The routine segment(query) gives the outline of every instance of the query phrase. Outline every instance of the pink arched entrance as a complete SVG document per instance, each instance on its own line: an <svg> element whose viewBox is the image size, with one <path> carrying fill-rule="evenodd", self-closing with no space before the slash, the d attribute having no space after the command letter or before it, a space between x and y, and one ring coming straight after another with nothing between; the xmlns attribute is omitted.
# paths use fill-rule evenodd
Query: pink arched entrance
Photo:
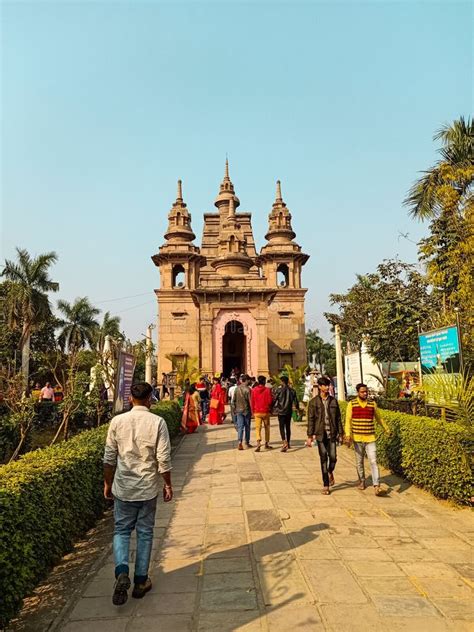
<svg viewBox="0 0 474 632"><path fill-rule="evenodd" d="M258 363L257 327L255 320L248 310L221 310L213 322L213 369L215 373L221 373L230 369L232 362L240 362L241 366L237 365L240 370L251 375L257 375ZM238 347L244 345L244 349Z"/></svg>

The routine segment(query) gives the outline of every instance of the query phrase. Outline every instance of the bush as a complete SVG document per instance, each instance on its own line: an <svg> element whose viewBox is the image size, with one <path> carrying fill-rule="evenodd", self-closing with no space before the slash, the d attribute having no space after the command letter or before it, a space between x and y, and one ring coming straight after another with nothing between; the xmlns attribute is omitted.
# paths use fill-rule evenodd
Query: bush
<svg viewBox="0 0 474 632"><path fill-rule="evenodd" d="M2 414L0 417L0 464L8 460L19 442L20 438L19 428L12 418L10 414Z"/></svg>
<svg viewBox="0 0 474 632"><path fill-rule="evenodd" d="M66 552L71 549L74 540L92 526L105 507L102 492L103 471L102 460L107 426L80 434L66 443L29 453L18 461L0 468L0 595L0 627L7 624L21 606L22 599Z"/></svg>
<svg viewBox="0 0 474 632"><path fill-rule="evenodd" d="M168 428L171 438L179 434L182 415L182 410L178 403L174 400L163 400L151 407L151 412L164 418Z"/></svg>
<svg viewBox="0 0 474 632"><path fill-rule="evenodd" d="M439 498L451 499L461 503L469 503L474 494L473 481L473 461L474 435L470 429L457 424L393 411L383 410L381 414L391 430L391 434L388 438L381 428L377 428L377 453L379 462L393 472L401 475L409 481L428 490ZM341 408L345 411L346 407L344 403Z"/></svg>

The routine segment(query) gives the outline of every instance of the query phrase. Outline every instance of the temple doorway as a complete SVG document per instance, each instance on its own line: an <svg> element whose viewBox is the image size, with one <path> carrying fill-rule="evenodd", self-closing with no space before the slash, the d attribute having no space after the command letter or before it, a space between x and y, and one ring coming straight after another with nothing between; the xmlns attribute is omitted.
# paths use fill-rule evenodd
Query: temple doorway
<svg viewBox="0 0 474 632"><path fill-rule="evenodd" d="M233 369L237 370L239 374L246 372L246 337L243 324L239 321L235 320L231 320L226 324L222 342L222 364L224 376L230 376Z"/></svg>

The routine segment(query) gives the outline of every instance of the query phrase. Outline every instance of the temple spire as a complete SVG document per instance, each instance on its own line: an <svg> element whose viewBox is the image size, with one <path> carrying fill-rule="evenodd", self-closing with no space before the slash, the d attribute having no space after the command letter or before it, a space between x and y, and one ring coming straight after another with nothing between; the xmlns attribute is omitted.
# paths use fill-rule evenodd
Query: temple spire
<svg viewBox="0 0 474 632"><path fill-rule="evenodd" d="M219 193L215 201L215 205L218 209L222 208L225 213L229 207L229 202L230 198L233 198L234 204L234 208L236 208L241 204L238 198L235 194L234 186L230 178L229 171L229 162L226 156L224 177L220 185Z"/></svg>
<svg viewBox="0 0 474 632"><path fill-rule="evenodd" d="M191 227L191 215L183 199L182 186L182 181L179 179L177 183L177 196L175 201L172 206L168 215L168 228L164 238L168 241L171 241L175 243L186 243L191 242L196 238Z"/></svg>
<svg viewBox="0 0 474 632"><path fill-rule="evenodd" d="M281 185L281 181L279 180L277 180L276 185L276 202L281 202L282 200Z"/></svg>
<svg viewBox="0 0 474 632"><path fill-rule="evenodd" d="M182 186L182 181L180 178L177 183L177 196L176 201L183 201Z"/></svg>

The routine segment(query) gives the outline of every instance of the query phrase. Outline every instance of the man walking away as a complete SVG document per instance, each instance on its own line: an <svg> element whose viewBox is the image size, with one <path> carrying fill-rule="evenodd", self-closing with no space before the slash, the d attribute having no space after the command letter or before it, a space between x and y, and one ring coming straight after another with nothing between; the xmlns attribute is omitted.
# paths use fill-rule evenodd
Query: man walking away
<svg viewBox="0 0 474 632"><path fill-rule="evenodd" d="M266 379L264 375L257 378L257 385L251 390L251 408L255 419L257 442L256 452L260 452L261 446L261 430L263 424L265 432L265 449L273 449L269 444L270 438L270 415L273 404L273 398L271 390L266 385Z"/></svg>
<svg viewBox="0 0 474 632"><path fill-rule="evenodd" d="M287 376L284 375L280 377L281 384L276 393L275 403L279 422L280 433L283 444L281 451L286 453L290 448L292 411L298 408L298 402L295 390L289 386L289 380Z"/></svg>
<svg viewBox="0 0 474 632"><path fill-rule="evenodd" d="M205 376L201 376L199 382L196 384L196 388L199 393L201 406L202 416L202 423L206 423L206 421L209 410L210 397L208 385Z"/></svg>
<svg viewBox="0 0 474 632"><path fill-rule="evenodd" d="M251 449L250 438L251 406L251 392L248 383L248 378L245 374L241 378L241 382L234 391L231 406L232 410L235 411L238 435L238 450L243 450L243 442L245 438L246 447Z"/></svg>
<svg viewBox="0 0 474 632"><path fill-rule="evenodd" d="M376 449L375 420L382 426L387 435L390 435L390 431L380 414L375 402L368 402L368 386L360 382L356 387L358 397L347 405L345 428L346 441L350 446L351 438L354 442L356 464L359 480L359 489L365 489L365 479L364 458L366 453L369 460L372 474L372 480L375 493L378 497L381 493L379 482L379 471L376 458Z"/></svg>
<svg viewBox="0 0 474 632"><path fill-rule="evenodd" d="M318 380L319 394L310 400L308 407L307 445L311 446L312 438L316 439L320 458L323 483L323 494L329 495L331 486L335 485L334 472L337 459L336 445L338 441L342 443L344 433L341 420L341 414L338 403L329 393L331 381L326 377L320 377Z"/></svg>
<svg viewBox="0 0 474 632"><path fill-rule="evenodd" d="M132 530L136 529L137 545L134 573L134 588L132 594L133 598L142 598L152 587L148 572L153 540L153 533L157 500L160 487L160 473L164 480L163 497L165 502L171 501L173 495L171 483L170 439L165 420L149 411L152 395L152 386L147 383L137 383L131 387L131 397L132 409L113 418L110 424L107 437L104 458L104 496L108 499L114 499L114 528L113 545L116 579L112 601L115 606L123 605L127 600L130 586L129 571L129 547Z"/></svg>
<svg viewBox="0 0 474 632"><path fill-rule="evenodd" d="M237 430L237 424L235 411L233 405L233 396L235 391L237 387L237 379L232 377L231 377L229 381L230 381L230 385L228 391L228 400L230 403L230 412L232 421L236 430Z"/></svg>

